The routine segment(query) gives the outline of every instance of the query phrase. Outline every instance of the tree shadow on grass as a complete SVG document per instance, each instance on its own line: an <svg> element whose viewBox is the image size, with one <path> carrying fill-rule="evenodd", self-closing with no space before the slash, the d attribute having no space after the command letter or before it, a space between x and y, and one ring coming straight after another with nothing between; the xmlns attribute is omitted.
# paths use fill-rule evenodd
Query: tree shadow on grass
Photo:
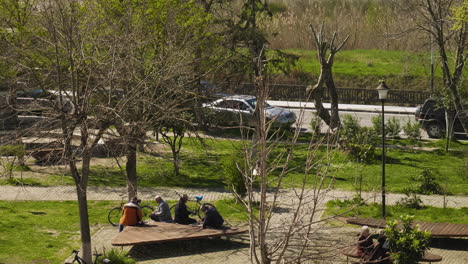
<svg viewBox="0 0 468 264"><path fill-rule="evenodd" d="M212 239L199 239L168 242L159 244L139 245L135 246L130 250L129 255L138 261L153 260L159 259L194 255L231 250L240 250L250 247L247 241L237 239L235 240L229 240L217 238Z"/></svg>

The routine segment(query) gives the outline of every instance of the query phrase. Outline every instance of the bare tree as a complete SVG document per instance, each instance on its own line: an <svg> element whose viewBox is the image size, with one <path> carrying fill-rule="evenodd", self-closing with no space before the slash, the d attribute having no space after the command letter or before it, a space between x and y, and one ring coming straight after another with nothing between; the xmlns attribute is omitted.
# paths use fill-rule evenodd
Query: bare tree
<svg viewBox="0 0 468 264"><path fill-rule="evenodd" d="M107 74L101 74L107 70L107 54L100 54L101 48L97 45L98 33L95 29L97 25L95 20L89 19L94 16L87 3L73 0L49 0L47 1L4 1L3 4L8 4L10 15L23 14L19 16L10 16L18 19L10 25L12 37L8 43L12 49L11 56L16 58L15 65L17 72L34 77L37 85L52 94L54 99L50 118L46 122L58 121L61 132L59 145L63 146L62 159L68 166L76 187L79 213L83 259L88 263L92 262L91 240L87 202L87 189L90 171L91 153L107 127L105 122L96 123L90 120L98 112L104 116L106 112L106 107L93 105L92 100L94 94L102 87L102 83L106 80ZM74 140L77 134L78 140Z"/></svg>
<svg viewBox="0 0 468 264"><path fill-rule="evenodd" d="M407 32L411 32L415 30L426 32L431 36L438 49L441 62L441 69L443 73L443 88L442 93L448 101L444 105L449 109L455 109L458 116L466 133L468 133L468 118L467 113L464 108L464 99L460 94L462 86L465 63L467 58L465 49L467 45L468 31L468 27L466 23L457 23L454 12L458 9L463 9L463 4L467 1L457 0L413 0L409 1L392 1L401 11L409 14L413 23L408 25ZM450 130L451 124L447 123L447 130ZM453 51L452 56L448 54L450 49ZM450 122L451 118L447 118L447 122ZM466 2L464 7L466 10Z"/></svg>
<svg viewBox="0 0 468 264"><path fill-rule="evenodd" d="M338 96L333 78L332 69L335 55L340 51L349 38L349 34L339 45L335 45L335 43L337 36L336 32L334 32L331 40L327 40L324 30L324 23L322 23L319 32L317 33L313 26L310 26L315 44L318 60L320 64L320 74L316 83L313 87L311 86L307 87L307 92L314 101L315 106L318 116L333 130L339 129L340 124L338 102ZM331 108L330 113L325 109L322 102L324 95L324 85L326 86L329 92L331 100Z"/></svg>

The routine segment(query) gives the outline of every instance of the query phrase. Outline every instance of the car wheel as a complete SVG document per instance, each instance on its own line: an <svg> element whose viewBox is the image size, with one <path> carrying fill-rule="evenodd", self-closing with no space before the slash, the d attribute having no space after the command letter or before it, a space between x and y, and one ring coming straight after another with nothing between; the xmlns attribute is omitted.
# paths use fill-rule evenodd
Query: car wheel
<svg viewBox="0 0 468 264"><path fill-rule="evenodd" d="M427 133L430 138L441 138L443 133L443 129L441 125L438 124L433 122L433 123L428 124L426 128Z"/></svg>

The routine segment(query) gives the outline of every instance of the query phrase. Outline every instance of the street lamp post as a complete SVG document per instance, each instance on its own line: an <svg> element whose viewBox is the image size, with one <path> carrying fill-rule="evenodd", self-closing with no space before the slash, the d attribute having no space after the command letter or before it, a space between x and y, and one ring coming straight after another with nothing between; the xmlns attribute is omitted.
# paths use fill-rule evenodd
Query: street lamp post
<svg viewBox="0 0 468 264"><path fill-rule="evenodd" d="M385 155L386 157L385 148L385 129L384 108L384 102L387 97L389 89L385 83L384 81L381 81L379 85L376 90L377 90L382 104L382 216L385 220L386 214L386 208L385 204L386 200L385 191L385 162L386 164Z"/></svg>

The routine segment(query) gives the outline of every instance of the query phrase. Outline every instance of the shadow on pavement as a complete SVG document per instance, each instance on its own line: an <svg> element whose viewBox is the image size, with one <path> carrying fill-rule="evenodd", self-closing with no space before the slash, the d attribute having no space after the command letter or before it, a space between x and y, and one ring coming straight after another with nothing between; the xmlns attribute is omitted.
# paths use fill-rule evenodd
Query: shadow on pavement
<svg viewBox="0 0 468 264"><path fill-rule="evenodd" d="M468 239L466 238L432 238L431 241L431 247L436 248L450 250L466 251L468 248Z"/></svg>
<svg viewBox="0 0 468 264"><path fill-rule="evenodd" d="M223 251L248 248L249 246L248 241L234 240L229 240L216 238L214 239L201 239L180 241L168 242L161 244L137 245L132 248L129 253L130 256L138 261L154 260L159 259L184 256Z"/></svg>

